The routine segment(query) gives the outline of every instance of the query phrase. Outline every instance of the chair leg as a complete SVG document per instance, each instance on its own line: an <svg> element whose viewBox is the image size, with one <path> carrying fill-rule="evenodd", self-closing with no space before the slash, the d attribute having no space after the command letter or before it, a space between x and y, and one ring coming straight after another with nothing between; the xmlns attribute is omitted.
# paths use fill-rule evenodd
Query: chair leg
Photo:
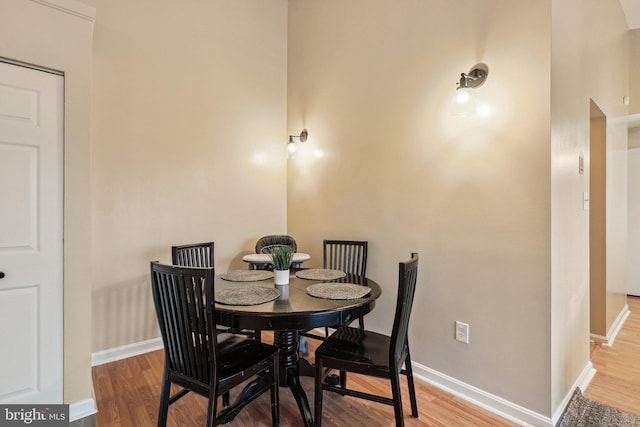
<svg viewBox="0 0 640 427"><path fill-rule="evenodd" d="M340 371L340 387L344 389L348 388L347 387L347 375L346 371Z"/></svg>
<svg viewBox="0 0 640 427"><path fill-rule="evenodd" d="M278 382L279 378L279 358L278 353L273 357L272 364L273 364L270 370L272 383L271 384L271 397L272 419L272 426L277 427L280 425L279 418L279 386Z"/></svg>
<svg viewBox="0 0 640 427"><path fill-rule="evenodd" d="M170 390L171 384L169 380L168 367L165 363L163 375L161 393L159 409L158 420L157 427L166 427L170 395Z"/></svg>
<svg viewBox="0 0 640 427"><path fill-rule="evenodd" d="M214 427L216 424L218 389L217 383L215 384L211 384L209 392L207 419L206 426L209 427Z"/></svg>
<svg viewBox="0 0 640 427"><path fill-rule="evenodd" d="M405 360L405 374L407 377L408 386L410 398L411 408L412 417L418 418L418 414L416 394L415 389L412 369L412 365L410 355L407 351L407 356Z"/></svg>
<svg viewBox="0 0 640 427"><path fill-rule="evenodd" d="M391 385L395 418L396 423L396 427L404 427L404 423L401 391L399 379L399 368L397 368L392 372L391 379Z"/></svg>
<svg viewBox="0 0 640 427"><path fill-rule="evenodd" d="M359 322L359 329L363 330L365 329L364 322L364 317L362 316L358 318Z"/></svg>
<svg viewBox="0 0 640 427"><path fill-rule="evenodd" d="M230 404L230 394L228 390L227 392L223 393L222 399L223 407L227 408Z"/></svg>
<svg viewBox="0 0 640 427"><path fill-rule="evenodd" d="M322 397L323 399L322 379L323 375L322 374L323 369L322 366L322 358L316 358L316 364L315 387L315 427L321 427L322 417Z"/></svg>

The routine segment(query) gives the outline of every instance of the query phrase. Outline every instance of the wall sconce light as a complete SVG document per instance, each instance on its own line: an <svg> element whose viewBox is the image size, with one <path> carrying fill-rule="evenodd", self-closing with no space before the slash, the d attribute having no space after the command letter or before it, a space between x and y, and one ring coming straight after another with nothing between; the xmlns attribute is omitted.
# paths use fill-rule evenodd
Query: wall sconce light
<svg viewBox="0 0 640 427"><path fill-rule="evenodd" d="M293 138L296 138L302 143L306 142L308 135L308 131L304 128L300 134L301 135L290 135L289 138L287 146L288 148L289 153L295 153L296 149L296 143Z"/></svg>
<svg viewBox="0 0 640 427"><path fill-rule="evenodd" d="M482 63L476 65L467 73L462 73L457 84L458 86L455 94L452 114L460 116L469 116L476 113L475 99L470 91L483 85L488 75L488 68L486 64Z"/></svg>

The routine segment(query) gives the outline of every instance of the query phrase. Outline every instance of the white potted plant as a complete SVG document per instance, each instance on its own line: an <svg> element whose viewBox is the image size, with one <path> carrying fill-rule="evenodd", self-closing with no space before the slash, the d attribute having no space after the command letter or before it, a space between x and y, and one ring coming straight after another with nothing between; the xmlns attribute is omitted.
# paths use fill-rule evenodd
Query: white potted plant
<svg viewBox="0 0 640 427"><path fill-rule="evenodd" d="M276 285L285 285L289 284L290 267L293 260L294 250L289 246L279 246L271 249L268 253L274 267L274 276Z"/></svg>

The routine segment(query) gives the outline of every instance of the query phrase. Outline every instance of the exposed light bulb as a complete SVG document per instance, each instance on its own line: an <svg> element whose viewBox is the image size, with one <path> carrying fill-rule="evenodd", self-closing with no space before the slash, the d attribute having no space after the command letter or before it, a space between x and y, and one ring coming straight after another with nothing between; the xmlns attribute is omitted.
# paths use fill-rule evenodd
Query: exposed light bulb
<svg viewBox="0 0 640 427"><path fill-rule="evenodd" d="M291 139L288 143L288 152L291 153L295 153L296 151L296 145L294 141L292 140Z"/></svg>
<svg viewBox="0 0 640 427"><path fill-rule="evenodd" d="M458 104L465 104L470 100L471 96L471 95L468 89L464 88L458 88L456 91L456 95L455 99Z"/></svg>
<svg viewBox="0 0 640 427"><path fill-rule="evenodd" d="M475 99L469 88L463 87L459 87L456 91L453 98L452 107L452 114L456 116L472 116L476 114L476 104Z"/></svg>

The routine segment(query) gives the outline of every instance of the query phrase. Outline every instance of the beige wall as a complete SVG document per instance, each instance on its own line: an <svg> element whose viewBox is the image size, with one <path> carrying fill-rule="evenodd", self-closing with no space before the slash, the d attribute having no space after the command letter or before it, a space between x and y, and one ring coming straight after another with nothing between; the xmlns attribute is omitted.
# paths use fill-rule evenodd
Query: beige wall
<svg viewBox="0 0 640 427"><path fill-rule="evenodd" d="M590 0L585 1L589 28L593 28L598 24L599 32L589 31L585 39L587 50L585 59L601 77L597 78L591 77L587 80L589 95L598 105L607 117L606 167L607 171L606 184L607 271L606 326L608 334L626 304L627 199L627 160L628 134L626 116L630 108L623 104L622 97L629 92L630 50L629 35L624 16L616 2L612 3Z"/></svg>
<svg viewBox="0 0 640 427"><path fill-rule="evenodd" d="M640 29L629 30L629 46L630 76L638 76L640 73ZM629 78L630 94L630 98L629 115L640 115L640 81L636 78ZM629 125L628 134L628 149L640 148L640 120L636 116Z"/></svg>
<svg viewBox="0 0 640 427"><path fill-rule="evenodd" d="M592 98L607 118L606 140L607 160L606 208L607 260L607 328L611 325L610 317L619 314L624 305L624 297L619 288L624 282L626 253L626 150L626 124L623 118L627 113L627 108L622 102L623 96L629 93L629 40L625 19L618 2L603 2L596 0L553 0L552 57L552 251L552 380L551 398L554 415L558 415L562 403L575 384L589 370L589 213L582 210L582 193L589 190L589 103ZM585 155L585 171L582 176L578 171L579 155Z"/></svg>
<svg viewBox="0 0 640 427"><path fill-rule="evenodd" d="M628 148L631 149L640 148L640 126L636 126L628 129Z"/></svg>
<svg viewBox="0 0 640 427"><path fill-rule="evenodd" d="M587 76L583 71L583 38L585 29L583 19L584 0L552 0L552 62L551 73L552 81L551 114L552 211L552 258L551 329L551 405L554 415L589 362L588 344L589 334L589 212L582 209L582 192L589 192L589 98L584 89ZM582 154L584 161L584 174L579 174L579 158Z"/></svg>
<svg viewBox="0 0 640 427"><path fill-rule="evenodd" d="M127 0L100 1L94 35L92 191L92 260L94 327L93 351L103 350L158 336L149 289L149 260L170 261L170 245L213 240L216 244L215 259L217 271L246 267L240 259L261 235L286 232L286 155L287 1L281 0L267 2L206 0L140 2Z"/></svg>
<svg viewBox="0 0 640 427"><path fill-rule="evenodd" d="M313 255L310 265L320 265L322 238L366 239L370 242L368 275L380 283L384 291L374 311L368 317L367 326L385 332L390 331L396 294L398 262L408 258L412 250L420 253L419 281L411 324L412 359L420 364L544 415L550 413L550 208L550 3L491 0L481 2L405 0L401 1L365 0L294 1L289 2L289 52L288 125L291 134L306 126L311 136L295 159L289 161L288 198L289 232L299 240L299 246ZM451 116L451 102L459 75L480 61L489 65L489 79L475 94L491 108L488 117L464 118ZM454 341L454 321L470 323L470 344ZM320 149L324 157L313 156Z"/></svg>
<svg viewBox="0 0 640 427"><path fill-rule="evenodd" d="M628 233L627 290L630 294L640 295L640 265L637 261L640 253L640 215L638 190L640 186L638 184L640 175L637 171L640 166L639 156L640 140L640 120L636 118L628 129L628 149L635 151L629 153L628 166L629 181L628 194ZM630 100L629 114L640 114L640 83L637 78L640 73L640 29L630 30Z"/></svg>
<svg viewBox="0 0 640 427"><path fill-rule="evenodd" d="M628 216L629 222L628 239L627 288L628 294L640 296L640 264L638 261L640 258L640 149L629 150L628 169L629 176L628 199Z"/></svg>
<svg viewBox="0 0 640 427"><path fill-rule="evenodd" d="M621 164L626 139L620 123L626 111L621 98L628 93L628 40L624 18L618 3L578 0L529 3L490 1L476 6L407 1L392 6L385 2L291 2L289 14L289 132L307 127L311 140L289 165L289 229L319 264L322 238L364 238L371 242L370 275L381 282L386 291L367 324L385 331L390 325L397 262L414 249L421 253L421 284L417 298L418 310L412 321L412 343L415 361L547 416L557 417L562 402L588 366L589 320L589 213L582 210L582 192L589 192L589 97L601 105L609 120L607 128L607 209L607 328L622 308L619 287L624 277L625 212L626 167ZM478 92L494 110L490 118L460 120L449 115L449 101L457 75L479 61L489 64L490 78ZM453 341L452 326L455 319L471 323L471 342L467 347ZM585 173L578 174L579 156L585 158Z"/></svg>
<svg viewBox="0 0 640 427"><path fill-rule="evenodd" d="M630 69L633 76L638 76L640 73L640 29L637 29L629 31L630 38L629 42L630 62ZM640 114L640 81L636 78L631 78L629 81L629 93L630 97L629 114Z"/></svg>
<svg viewBox="0 0 640 427"><path fill-rule="evenodd" d="M602 77L588 79L589 96L598 104L607 117L607 176L606 180L607 228L607 295L606 299L607 313L606 325L608 337L611 333L616 321L626 305L626 274L628 227L627 208L628 168L628 127L626 117L629 113L629 106L623 104L622 97L630 92L630 38L624 15L617 2L603 2L596 0L585 1L588 6L588 16L590 28L595 28L598 24L599 32L590 31L586 39L588 51L585 62L594 65L596 71L601 69Z"/></svg>
<svg viewBox="0 0 640 427"><path fill-rule="evenodd" d="M74 14L31 1L17 1L1 0L0 5L0 56L59 70L65 72L64 189L64 401L69 404L92 396L91 369L91 327L90 246L91 242L90 221L90 110L91 40L95 10L71 1L56 2L56 6L71 6Z"/></svg>
<svg viewBox="0 0 640 427"><path fill-rule="evenodd" d="M604 338L607 333L607 297L606 229L606 176L607 172L606 165L606 118L601 111L592 103L590 126L590 136L589 140L590 150L589 215L589 240L590 256L589 261L590 271L589 278L590 300L590 333Z"/></svg>

